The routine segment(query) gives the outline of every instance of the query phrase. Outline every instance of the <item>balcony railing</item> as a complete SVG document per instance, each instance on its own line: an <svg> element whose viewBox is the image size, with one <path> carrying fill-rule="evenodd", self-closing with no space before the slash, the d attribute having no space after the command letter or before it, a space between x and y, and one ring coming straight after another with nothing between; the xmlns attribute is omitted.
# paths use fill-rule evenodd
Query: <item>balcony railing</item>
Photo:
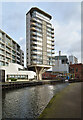
<svg viewBox="0 0 83 120"><path fill-rule="evenodd" d="M0 49L3 49L4 51L5 47L6 46L2 46L0 43Z"/></svg>
<svg viewBox="0 0 83 120"><path fill-rule="evenodd" d="M0 49L0 54L5 55L5 51L1 51Z"/></svg>
<svg viewBox="0 0 83 120"><path fill-rule="evenodd" d="M52 29L51 33L54 34L54 31Z"/></svg>
<svg viewBox="0 0 83 120"><path fill-rule="evenodd" d="M6 57L11 58L11 55L6 54Z"/></svg>
<svg viewBox="0 0 83 120"><path fill-rule="evenodd" d="M4 39L0 37L0 41L3 43L5 43L5 40Z"/></svg>
<svg viewBox="0 0 83 120"><path fill-rule="evenodd" d="M52 38L54 38L54 35L52 35Z"/></svg>
<svg viewBox="0 0 83 120"><path fill-rule="evenodd" d="M52 39L52 42L54 42L54 39Z"/></svg>
<svg viewBox="0 0 83 120"><path fill-rule="evenodd" d="M12 47L11 44L6 42L6 46L10 48Z"/></svg>
<svg viewBox="0 0 83 120"><path fill-rule="evenodd" d="M36 25L36 23L32 22L31 21L31 25Z"/></svg>
<svg viewBox="0 0 83 120"><path fill-rule="evenodd" d="M35 18L32 18L31 21L35 21L36 22L41 23L43 22Z"/></svg>
<svg viewBox="0 0 83 120"><path fill-rule="evenodd" d="M7 59L6 57L6 62L11 62L11 59Z"/></svg>
<svg viewBox="0 0 83 120"><path fill-rule="evenodd" d="M54 50L54 47L52 47L52 50Z"/></svg>
<svg viewBox="0 0 83 120"><path fill-rule="evenodd" d="M52 42L52 46L54 46L54 42Z"/></svg>
<svg viewBox="0 0 83 120"><path fill-rule="evenodd" d="M0 57L0 60L4 61L6 59L4 57Z"/></svg>
<svg viewBox="0 0 83 120"><path fill-rule="evenodd" d="M29 28L32 30L36 30L36 28L34 27Z"/></svg>
<svg viewBox="0 0 83 120"><path fill-rule="evenodd" d="M52 53L53 54L56 52L53 50Z"/></svg>

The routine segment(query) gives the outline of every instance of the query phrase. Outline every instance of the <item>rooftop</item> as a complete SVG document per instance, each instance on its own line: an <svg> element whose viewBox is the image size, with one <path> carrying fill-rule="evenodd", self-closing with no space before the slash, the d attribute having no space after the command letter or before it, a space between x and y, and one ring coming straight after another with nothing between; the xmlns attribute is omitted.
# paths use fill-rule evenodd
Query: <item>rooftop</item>
<svg viewBox="0 0 83 120"><path fill-rule="evenodd" d="M20 46L17 42L10 37L7 33L0 29L0 32L4 34L6 34L6 36L19 46Z"/></svg>
<svg viewBox="0 0 83 120"><path fill-rule="evenodd" d="M57 60L60 59L58 60L67 59L67 56L55 56L55 60Z"/></svg>
<svg viewBox="0 0 83 120"><path fill-rule="evenodd" d="M37 11L43 14L51 19L52 19L52 16L45 12L36 7L32 7L26 14L27 16L28 13L32 13L33 11Z"/></svg>

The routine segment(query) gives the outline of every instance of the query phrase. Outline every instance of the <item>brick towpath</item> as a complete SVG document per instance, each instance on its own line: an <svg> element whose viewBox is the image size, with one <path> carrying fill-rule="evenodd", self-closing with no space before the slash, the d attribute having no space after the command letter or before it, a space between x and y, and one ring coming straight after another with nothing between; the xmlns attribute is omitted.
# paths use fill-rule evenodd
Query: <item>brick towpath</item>
<svg viewBox="0 0 83 120"><path fill-rule="evenodd" d="M71 84L64 89L59 93L54 96L49 103L42 113L39 117L40 118L81 118L81 83L73 83Z"/></svg>

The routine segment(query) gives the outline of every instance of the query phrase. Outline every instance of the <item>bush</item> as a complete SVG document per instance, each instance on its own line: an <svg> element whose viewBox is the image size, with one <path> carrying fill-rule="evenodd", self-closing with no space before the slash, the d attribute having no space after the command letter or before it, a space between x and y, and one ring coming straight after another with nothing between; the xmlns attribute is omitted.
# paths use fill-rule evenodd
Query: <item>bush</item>
<svg viewBox="0 0 83 120"><path fill-rule="evenodd" d="M6 80L17 81L17 79L15 78L9 78Z"/></svg>

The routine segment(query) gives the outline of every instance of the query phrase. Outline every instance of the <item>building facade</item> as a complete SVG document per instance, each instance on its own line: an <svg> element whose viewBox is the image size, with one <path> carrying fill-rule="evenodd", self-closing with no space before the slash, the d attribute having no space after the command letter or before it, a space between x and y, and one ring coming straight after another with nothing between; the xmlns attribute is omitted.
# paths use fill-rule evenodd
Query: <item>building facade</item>
<svg viewBox="0 0 83 120"><path fill-rule="evenodd" d="M41 71L44 67L45 65L45 69L47 66L52 66L54 63L53 59L54 51L54 28L52 26L51 22L50 22L52 18L49 14L43 11L38 8L34 7L36 8L31 8L30 10L26 15L26 63L27 67L32 66L34 66L36 72L37 71ZM43 68L42 67L43 64ZM41 69L40 67L41 65ZM38 67L38 70L37 69Z"/></svg>
<svg viewBox="0 0 83 120"><path fill-rule="evenodd" d="M9 63L8 66L0 66L0 73L2 73L2 74L0 74L1 78L0 78L0 82L2 82L2 81L4 82L6 82L9 78L16 78L18 81L21 81L22 80L23 81L23 80L30 80L30 79L35 79L36 76L36 73L32 71L25 70L23 66L15 63ZM4 77L4 81L3 81L3 77ZM3 75L3 73L5 74ZM5 77L4 76L5 75Z"/></svg>
<svg viewBox="0 0 83 120"><path fill-rule="evenodd" d="M46 13L43 11L37 8L31 8L31 9L26 15L26 44L27 42L26 46L26 50L27 54L26 53L27 62L27 66L30 65L36 64L51 65L53 64L52 57L52 56L54 52L54 27L53 29L51 22L50 24L51 16Z"/></svg>
<svg viewBox="0 0 83 120"><path fill-rule="evenodd" d="M56 79L56 76L58 75L54 75L52 71L47 71L42 74L42 79L43 79L46 80L44 79L51 80Z"/></svg>
<svg viewBox="0 0 83 120"><path fill-rule="evenodd" d="M69 72L72 74L74 74L74 77L77 78L78 78L78 79L83 81L83 64L81 63L77 64L70 64L69 67Z"/></svg>
<svg viewBox="0 0 83 120"><path fill-rule="evenodd" d="M52 68L52 71L57 74L60 73L62 74L69 73L69 66L67 56L65 56L61 55L61 52L59 52L59 56L55 56L55 64Z"/></svg>
<svg viewBox="0 0 83 120"><path fill-rule="evenodd" d="M69 57L69 64L77 64L78 63L78 59L74 56L72 55L70 56Z"/></svg>
<svg viewBox="0 0 83 120"><path fill-rule="evenodd" d="M24 54L23 50L20 50L20 65L24 66Z"/></svg>
<svg viewBox="0 0 83 120"><path fill-rule="evenodd" d="M0 66L6 66L10 63L16 63L21 65L24 66L24 54L22 50L20 48L19 44L16 43L11 37L1 30L0 31Z"/></svg>

